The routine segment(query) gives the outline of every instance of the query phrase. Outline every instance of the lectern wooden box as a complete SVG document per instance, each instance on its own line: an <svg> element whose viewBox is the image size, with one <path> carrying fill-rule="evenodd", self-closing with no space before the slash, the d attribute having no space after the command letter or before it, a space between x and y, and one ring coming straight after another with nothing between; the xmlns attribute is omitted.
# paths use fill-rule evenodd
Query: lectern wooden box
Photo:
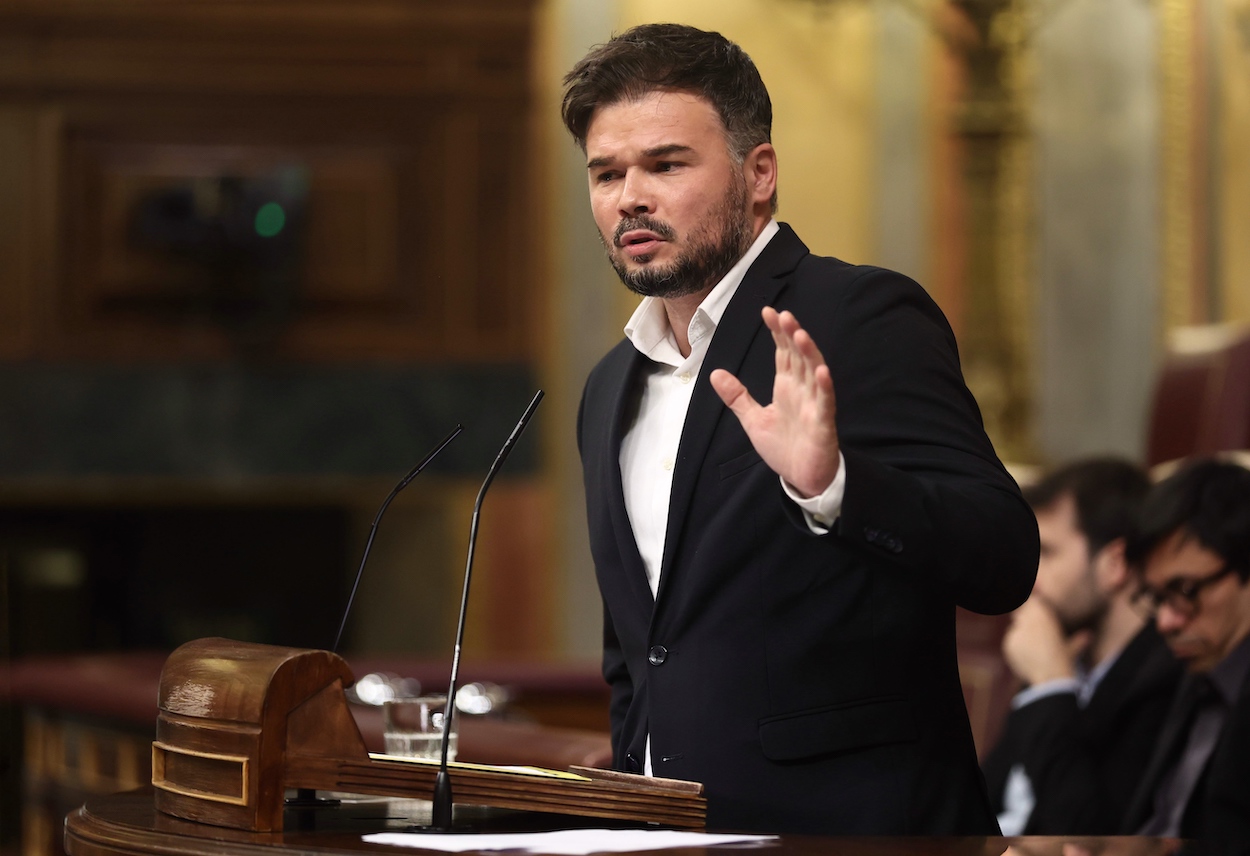
<svg viewBox="0 0 1250 856"><path fill-rule="evenodd" d="M160 679L157 732L153 747L153 783L158 811L193 821L261 832L282 830L286 789L296 788L430 799L438 764L369 754L349 708L344 691L354 679L343 659L327 651L287 648L209 638L184 644L168 658ZM454 764L450 772L456 802L510 808L647 822L682 828L703 828L707 809L700 784L577 768L571 773Z"/></svg>
<svg viewBox="0 0 1250 856"><path fill-rule="evenodd" d="M354 722L335 722L325 696L341 694L354 679L344 660L328 652L274 647L211 638L194 641L177 649L167 660L160 679L158 720L152 763L157 809L168 814L217 825L261 831L281 829L284 800L284 770L288 746L310 741L344 742L345 723L355 730ZM320 714L330 714L330 721L310 722ZM365 746L356 731L360 752Z"/></svg>

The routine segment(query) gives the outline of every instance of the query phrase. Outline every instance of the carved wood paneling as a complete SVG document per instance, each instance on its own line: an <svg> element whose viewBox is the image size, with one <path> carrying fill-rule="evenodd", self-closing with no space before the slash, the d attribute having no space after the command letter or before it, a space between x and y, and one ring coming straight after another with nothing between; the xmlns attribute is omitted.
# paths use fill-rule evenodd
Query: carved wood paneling
<svg viewBox="0 0 1250 856"><path fill-rule="evenodd" d="M258 344L267 355L304 360L375 358L454 360L526 360L531 349L524 310L528 282L524 209L531 2L476 0L451 7L427 2L261 2L239 5L104 1L29 4L0 0L0 148L12 158L0 170L0 223L20 224L0 245L16 261L1 273L0 327L11 335L0 356L11 358L215 359ZM307 180L305 247L299 284L267 323L216 311L205 296L214 277L200 264L139 245L133 238L136 205L154 191L210 184L223 176L255 177L281 166L299 168Z"/></svg>
<svg viewBox="0 0 1250 856"><path fill-rule="evenodd" d="M32 281L34 273L32 213L33 181L29 156L34 148L34 124L27 112L0 106L0 285L0 357L28 349L33 341Z"/></svg>

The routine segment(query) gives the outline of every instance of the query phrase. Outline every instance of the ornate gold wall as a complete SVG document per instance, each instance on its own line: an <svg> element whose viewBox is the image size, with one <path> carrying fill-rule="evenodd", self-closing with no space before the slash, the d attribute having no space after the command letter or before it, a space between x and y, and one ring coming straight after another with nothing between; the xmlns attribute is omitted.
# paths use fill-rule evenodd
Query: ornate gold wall
<svg viewBox="0 0 1250 856"><path fill-rule="evenodd" d="M1227 0L1215 29L1217 34L1216 50L1222 61L1218 110L1221 117L1222 131L1217 142L1220 174L1219 225L1218 231L1220 291L1226 319L1250 324L1250 13L1250 0Z"/></svg>
<svg viewBox="0 0 1250 856"><path fill-rule="evenodd" d="M1163 172L1161 240L1165 301L1161 327L1165 331L1185 324L1250 323L1250 173L1250 48L1250 3L1245 0L1207 0L1198 4L1182 0L1159 2Z"/></svg>

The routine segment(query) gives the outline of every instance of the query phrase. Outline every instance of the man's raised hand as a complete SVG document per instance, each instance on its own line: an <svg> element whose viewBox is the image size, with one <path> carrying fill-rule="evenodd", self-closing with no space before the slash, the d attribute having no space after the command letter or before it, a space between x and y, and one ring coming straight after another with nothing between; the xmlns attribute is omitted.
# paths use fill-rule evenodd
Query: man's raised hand
<svg viewBox="0 0 1250 856"><path fill-rule="evenodd" d="M723 369L713 370L709 379L713 388L737 417L763 461L802 496L814 496L823 492L833 481L839 464L839 448L835 420L836 404L830 371L814 341L789 311L778 313L771 307L764 307L762 315L776 346L776 369L772 402L767 406L761 406L734 375Z"/></svg>

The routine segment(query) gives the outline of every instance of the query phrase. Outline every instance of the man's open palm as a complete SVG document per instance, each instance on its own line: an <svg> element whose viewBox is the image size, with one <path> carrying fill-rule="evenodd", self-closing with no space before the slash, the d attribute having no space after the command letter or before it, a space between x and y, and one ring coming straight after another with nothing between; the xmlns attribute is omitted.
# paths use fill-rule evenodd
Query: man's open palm
<svg viewBox="0 0 1250 856"><path fill-rule="evenodd" d="M738 418L752 443L766 464L803 496L814 496L823 492L836 477L839 460L839 448L835 421L836 405L831 375L822 355L810 336L788 310L778 314L772 307L765 307L762 316L774 339L776 367L772 402L766 407L760 405L735 376L723 369L713 370L709 379L713 388Z"/></svg>

